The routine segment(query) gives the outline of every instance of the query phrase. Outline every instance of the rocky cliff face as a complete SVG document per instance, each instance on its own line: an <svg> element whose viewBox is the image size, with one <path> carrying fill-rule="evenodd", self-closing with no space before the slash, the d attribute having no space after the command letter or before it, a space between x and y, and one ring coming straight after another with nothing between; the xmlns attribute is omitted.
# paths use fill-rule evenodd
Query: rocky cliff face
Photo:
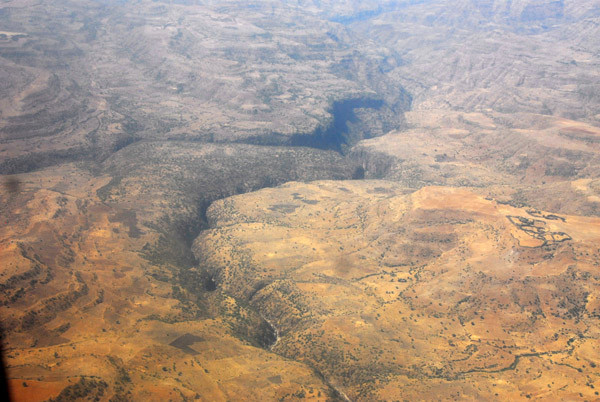
<svg viewBox="0 0 600 402"><path fill-rule="evenodd" d="M287 4L267 3L250 6L233 2L216 4L143 2L135 6L126 2L99 3L74 1L59 5L47 1L23 8L16 3L4 6L0 19L8 31L0 41L3 69L10 84L1 90L4 104L0 127L4 141L0 150L5 156L0 168L6 173L22 172L70 160L101 159L127 144L140 140L191 140L205 142L242 142L277 145L301 144L339 149L340 144L314 143L314 136L345 124L349 116L361 126L351 136L354 142L367 136L372 127L380 133L403 126L402 112L409 107L409 98L400 87L386 85L380 66L386 59L384 48L368 47L338 24L323 21ZM377 119L360 119L361 114L353 114L352 107L378 110Z"/></svg>
<svg viewBox="0 0 600 402"><path fill-rule="evenodd" d="M9 377L15 400L153 400L421 400L438 394L448 400L596 399L594 380L598 375L598 220L600 215L598 59L599 9L596 1L297 0L245 2L235 0L49 1L10 0L0 4L0 312Z"/></svg>

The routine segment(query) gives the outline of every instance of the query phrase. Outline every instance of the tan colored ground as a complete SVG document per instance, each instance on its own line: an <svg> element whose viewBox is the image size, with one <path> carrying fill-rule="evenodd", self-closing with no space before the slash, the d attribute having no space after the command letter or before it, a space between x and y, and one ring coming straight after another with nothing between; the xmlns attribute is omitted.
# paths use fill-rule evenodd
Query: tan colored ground
<svg viewBox="0 0 600 402"><path fill-rule="evenodd" d="M153 1L9 0L0 3L0 173L20 173L21 188L8 176L0 176L0 317L10 380L16 401L73 400L339 401L416 400L600 400L600 291L600 89L598 78L600 27L596 0L443 1L333 0L273 1ZM295 183L234 198L226 197L294 180L363 178L388 181ZM201 234L194 247L201 264L196 266L188 244L203 226L207 203L223 198L208 211L212 229ZM271 344L272 325L280 336ZM344 150L343 155L316 149Z"/></svg>
<svg viewBox="0 0 600 402"><path fill-rule="evenodd" d="M413 193L398 185L383 181L358 182L315 182L311 184L293 183L215 202L208 212L213 228L199 236L194 249L204 265L213 269L224 291L252 303L280 330L281 338L273 350L283 355L311 363L352 400L507 400L531 398L546 400L595 400L600 386L600 338L599 327L600 305L595 295L599 292L600 219L575 216L562 216L506 205L464 189L429 186Z"/></svg>
<svg viewBox="0 0 600 402"><path fill-rule="evenodd" d="M19 195L10 194L2 187L2 224L0 231L1 282L3 295L0 313L4 321L4 347L14 401L40 401L57 396L66 386L105 401L120 396L128 400L194 400L215 401L238 400L287 400L303 392L317 400L326 400L331 391L309 367L286 359L242 340L231 330L235 321L227 311L235 311L243 316L245 310L232 299L215 297L212 303L220 315L202 314L181 295L176 299L174 284L155 279L152 274L169 272L167 267L153 265L139 254L145 243L154 241L158 235L145 228L139 228L130 214L101 203L94 192L107 183L108 178L91 176L71 165L20 176L22 182ZM169 344L183 336L191 337L191 343L175 346ZM82 387L80 378L88 382Z"/></svg>
<svg viewBox="0 0 600 402"><path fill-rule="evenodd" d="M600 209L600 130L592 125L559 117L523 113L505 114L492 111L470 112L439 110L410 111L406 115L411 128L405 131L394 131L379 137L362 141L352 149L353 156L362 161L368 178L392 180L413 188L434 185L458 187L473 187L475 192L505 201L510 201L516 205L528 205L534 208L574 215L599 216Z"/></svg>

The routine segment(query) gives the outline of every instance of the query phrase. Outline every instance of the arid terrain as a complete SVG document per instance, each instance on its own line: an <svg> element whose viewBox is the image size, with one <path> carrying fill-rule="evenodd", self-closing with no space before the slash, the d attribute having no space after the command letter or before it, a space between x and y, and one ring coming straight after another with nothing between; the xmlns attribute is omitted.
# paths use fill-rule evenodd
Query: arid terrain
<svg viewBox="0 0 600 402"><path fill-rule="evenodd" d="M600 284L599 267L600 219L561 215L507 205L464 189L444 187L425 187L415 192L387 181L330 181L305 184L293 183L215 202L207 211L211 229L202 233L193 246L201 265L211 271L221 291L247 301L264 315L278 330L280 338L273 350L284 356L299 358L315 367L352 400L422 400L423 393L446 394L448 398L481 400L535 397L559 400L594 399L597 370L600 303L594 294Z"/></svg>
<svg viewBox="0 0 600 402"><path fill-rule="evenodd" d="M8 0L0 3L0 329L10 391L14 401L288 401L539 400L600 401L600 41L600 7L595 0L454 0L343 0L178 1Z"/></svg>

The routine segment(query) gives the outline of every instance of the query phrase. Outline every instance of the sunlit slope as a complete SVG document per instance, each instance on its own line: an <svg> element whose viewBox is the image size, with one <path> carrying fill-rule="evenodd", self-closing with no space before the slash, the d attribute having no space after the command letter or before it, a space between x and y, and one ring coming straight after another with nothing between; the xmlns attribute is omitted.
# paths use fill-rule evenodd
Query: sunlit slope
<svg viewBox="0 0 600 402"><path fill-rule="evenodd" d="M268 351L273 334L265 320L256 312L220 293L207 291L209 278L195 268L185 236L196 233L203 226L202 207L216 197L243 191L244 186L267 179L273 184L306 175L348 178L352 174L346 166L330 158L331 170L319 164L318 172L309 162L328 152L299 149L304 157L295 164L286 163L287 169L274 168L271 175L262 170L274 165L258 161L274 155L248 146L216 146L198 149L173 146L167 156L163 154L161 169L148 178L148 170L115 170L116 156L105 169L94 172L69 164L19 176L15 193L8 193L8 187L2 186L1 199L0 258L2 265L0 284L2 291L0 314L8 375L16 401L40 401L60 395L71 401L84 394L104 401L119 400L275 400L305 394L324 401L334 397L334 391L308 366L288 360ZM231 166L215 172L215 157L223 168L233 161L238 168L246 163L260 165L234 179ZM177 181L169 176L191 165L195 166ZM143 159L148 163L155 147L149 146ZM227 178L230 187L220 185ZM127 182L126 192L119 186Z"/></svg>
<svg viewBox="0 0 600 402"><path fill-rule="evenodd" d="M428 185L440 185L476 187L477 192L517 203L561 213L599 216L600 212L600 130L593 125L558 117L524 113L503 114L490 111L478 113L442 110L410 111L406 118L413 128L400 132L392 132L377 138L360 142L352 151L353 157L362 162L367 177L384 178L417 188Z"/></svg>
<svg viewBox="0 0 600 402"><path fill-rule="evenodd" d="M429 400L594 400L599 398L598 288L600 192L599 8L596 0L311 0L55 1L8 0L0 3L0 253L0 322L9 376L16 400L195 400ZM227 197L293 181L364 178L388 181L295 183L234 198Z"/></svg>
<svg viewBox="0 0 600 402"><path fill-rule="evenodd" d="M390 182L367 181L363 182L317 182L310 184L293 183L215 202L207 212L212 229L201 234L194 247L202 266L210 270L222 291L257 308L279 331L281 338L273 350L288 357L312 364L352 400L419 400L442 394L444 399L502 400L532 397L568 400L596 398L600 359L598 352L600 305L596 296L599 289L600 219L551 214L541 211L510 206L467 190L432 186L413 192Z"/></svg>

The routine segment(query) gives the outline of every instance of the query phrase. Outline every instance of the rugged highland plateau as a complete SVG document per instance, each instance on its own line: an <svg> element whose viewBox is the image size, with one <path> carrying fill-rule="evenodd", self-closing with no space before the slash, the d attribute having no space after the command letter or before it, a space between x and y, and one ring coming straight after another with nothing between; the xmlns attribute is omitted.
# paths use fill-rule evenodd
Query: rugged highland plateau
<svg viewBox="0 0 600 402"><path fill-rule="evenodd" d="M600 400L600 41L600 5L595 1L498 0L478 1L172 1L13 0L0 2L0 219L0 315L4 356L14 401L136 400L277 401L528 400Z"/></svg>

